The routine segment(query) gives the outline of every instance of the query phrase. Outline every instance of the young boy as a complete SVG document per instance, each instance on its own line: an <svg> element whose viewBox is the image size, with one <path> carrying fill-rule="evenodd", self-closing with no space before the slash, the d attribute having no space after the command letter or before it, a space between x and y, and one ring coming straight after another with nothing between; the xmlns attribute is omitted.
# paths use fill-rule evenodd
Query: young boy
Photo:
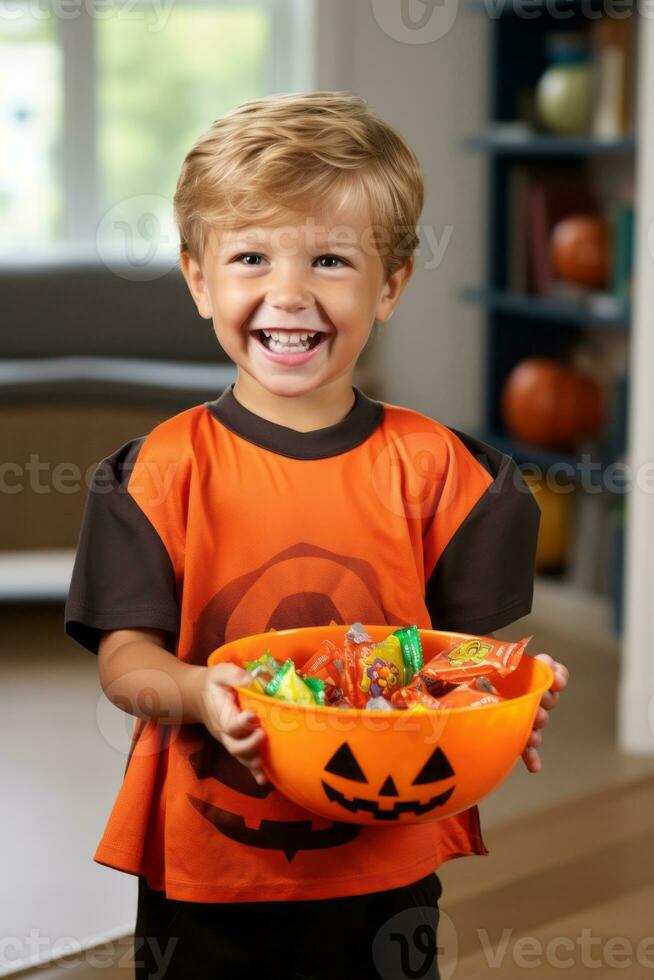
<svg viewBox="0 0 654 980"><path fill-rule="evenodd" d="M388 322L411 275L424 190L419 163L400 135L348 92L276 96L244 104L212 125L185 158L175 196L183 272L201 317L212 321L218 342L238 367L237 381L217 398L175 415L99 463L87 502L65 616L66 632L99 656L100 681L108 699L137 718L121 790L93 860L139 877L135 949L136 977L194 978L272 977L353 978L404 976L409 960L423 977L438 977L434 947L424 943L424 928L436 929L441 885L433 870L455 856L486 853L476 807L442 821L419 825L367 827L319 819L275 791L263 774L264 735L252 713L239 711L232 687L251 681L236 665L205 666L209 653L229 640L267 630L355 622L404 625L486 634L530 612L539 510L510 457L413 410L373 400L352 384L353 370L375 321ZM534 728L543 727L568 671L547 657L556 670L556 683L543 700ZM533 732L523 758L535 772L540 733Z"/></svg>

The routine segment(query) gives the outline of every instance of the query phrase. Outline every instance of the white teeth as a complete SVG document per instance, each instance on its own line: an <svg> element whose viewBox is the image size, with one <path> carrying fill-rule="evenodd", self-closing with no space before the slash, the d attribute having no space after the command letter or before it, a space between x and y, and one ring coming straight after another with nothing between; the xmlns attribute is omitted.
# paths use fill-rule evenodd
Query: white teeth
<svg viewBox="0 0 654 980"><path fill-rule="evenodd" d="M316 336L316 332L312 333L306 332L301 333L297 332L290 333L272 330L271 331L263 330L263 334L267 337L272 339L281 344L296 344L299 342L305 343L310 336L312 338Z"/></svg>

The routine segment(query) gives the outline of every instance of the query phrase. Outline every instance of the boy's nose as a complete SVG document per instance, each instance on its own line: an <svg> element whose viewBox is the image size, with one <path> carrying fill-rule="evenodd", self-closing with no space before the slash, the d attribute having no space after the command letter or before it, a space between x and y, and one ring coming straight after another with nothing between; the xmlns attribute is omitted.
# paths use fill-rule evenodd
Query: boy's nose
<svg viewBox="0 0 654 980"><path fill-rule="evenodd" d="M267 301L271 307L291 312L307 308L313 304L313 297L308 289L301 273L286 273L280 276L275 283L270 286L267 296Z"/></svg>

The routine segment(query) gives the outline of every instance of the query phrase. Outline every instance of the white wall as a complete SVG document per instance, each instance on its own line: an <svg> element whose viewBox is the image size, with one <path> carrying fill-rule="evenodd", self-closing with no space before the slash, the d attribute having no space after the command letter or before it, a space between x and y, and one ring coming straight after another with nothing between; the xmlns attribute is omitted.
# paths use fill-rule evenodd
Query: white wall
<svg viewBox="0 0 654 980"><path fill-rule="evenodd" d="M2 886L0 890L0 977L30 964L92 947L102 940L114 941L114 956L127 951L115 939L133 930L136 906L136 878L103 867L92 860L122 780L134 719L114 707L103 695L98 679L96 658L63 635L62 611L55 607L35 609L15 607L2 610L0 678L0 714L2 726L0 834L2 838Z"/></svg>
<svg viewBox="0 0 654 980"><path fill-rule="evenodd" d="M636 284L630 371L630 421L628 462L638 478L627 502L627 529L625 624L619 704L619 735L621 748L629 752L654 755L654 578L652 574L654 547L654 359L654 134L654 25L651 17L640 18L640 58L637 178Z"/></svg>
<svg viewBox="0 0 654 980"><path fill-rule="evenodd" d="M486 119L487 47L488 23L484 16L466 13L462 0L450 30L430 43L408 44L396 24L398 0L320 0L318 24L318 87L352 90L400 131L415 150L426 177L427 195L421 225L430 225L439 243L449 226L452 235L439 268L425 268L434 251L428 245L416 264L416 271L392 319L375 340L375 357L381 368L383 399L412 407L455 427L474 429L480 422L482 394L482 330L479 310L461 303L457 294L464 283L478 283L482 277L484 255L485 161L461 148L463 136L480 131ZM456 0L449 0L443 7L435 6L435 17L451 17L457 9ZM431 24L421 31L405 32L406 37L430 37ZM425 5L414 3L415 17ZM435 30L448 26L436 21Z"/></svg>

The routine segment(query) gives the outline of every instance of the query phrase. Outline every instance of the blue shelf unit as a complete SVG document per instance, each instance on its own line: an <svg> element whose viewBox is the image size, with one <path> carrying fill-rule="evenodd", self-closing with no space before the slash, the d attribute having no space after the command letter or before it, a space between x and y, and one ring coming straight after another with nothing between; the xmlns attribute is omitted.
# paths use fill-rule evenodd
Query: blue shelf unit
<svg viewBox="0 0 654 980"><path fill-rule="evenodd" d="M466 285L461 298L483 308L486 322L484 422L478 434L481 439L512 455L519 464L534 464L545 469L556 463L559 472L589 479L592 485L602 484L605 467L625 456L628 392L626 379L613 393L610 416L600 440L576 454L541 449L516 441L504 428L500 408L502 386L514 366L528 356L548 356L565 359L587 330L616 331L628 336L631 314L628 302L608 295L591 297L586 301L513 293L509 288L509 173L516 163L536 168L539 174L585 175L589 164L600 157L633 158L636 147L636 135L608 140L589 137L560 137L518 127L520 90L534 89L547 66L545 37L551 32L578 32L588 27L587 9L603 11L601 0L570 0L566 5L570 17L553 16L550 3L529 0L529 10L538 10L540 16L522 17L515 14L521 0L473 0L469 7L489 17L490 36L489 119L494 120L481 134L468 136L463 145L470 152L484 152L487 158L489 199L486 250L486 282ZM622 598L624 531L624 494L606 500L615 516L612 535L611 590L614 632L620 634L623 619Z"/></svg>

